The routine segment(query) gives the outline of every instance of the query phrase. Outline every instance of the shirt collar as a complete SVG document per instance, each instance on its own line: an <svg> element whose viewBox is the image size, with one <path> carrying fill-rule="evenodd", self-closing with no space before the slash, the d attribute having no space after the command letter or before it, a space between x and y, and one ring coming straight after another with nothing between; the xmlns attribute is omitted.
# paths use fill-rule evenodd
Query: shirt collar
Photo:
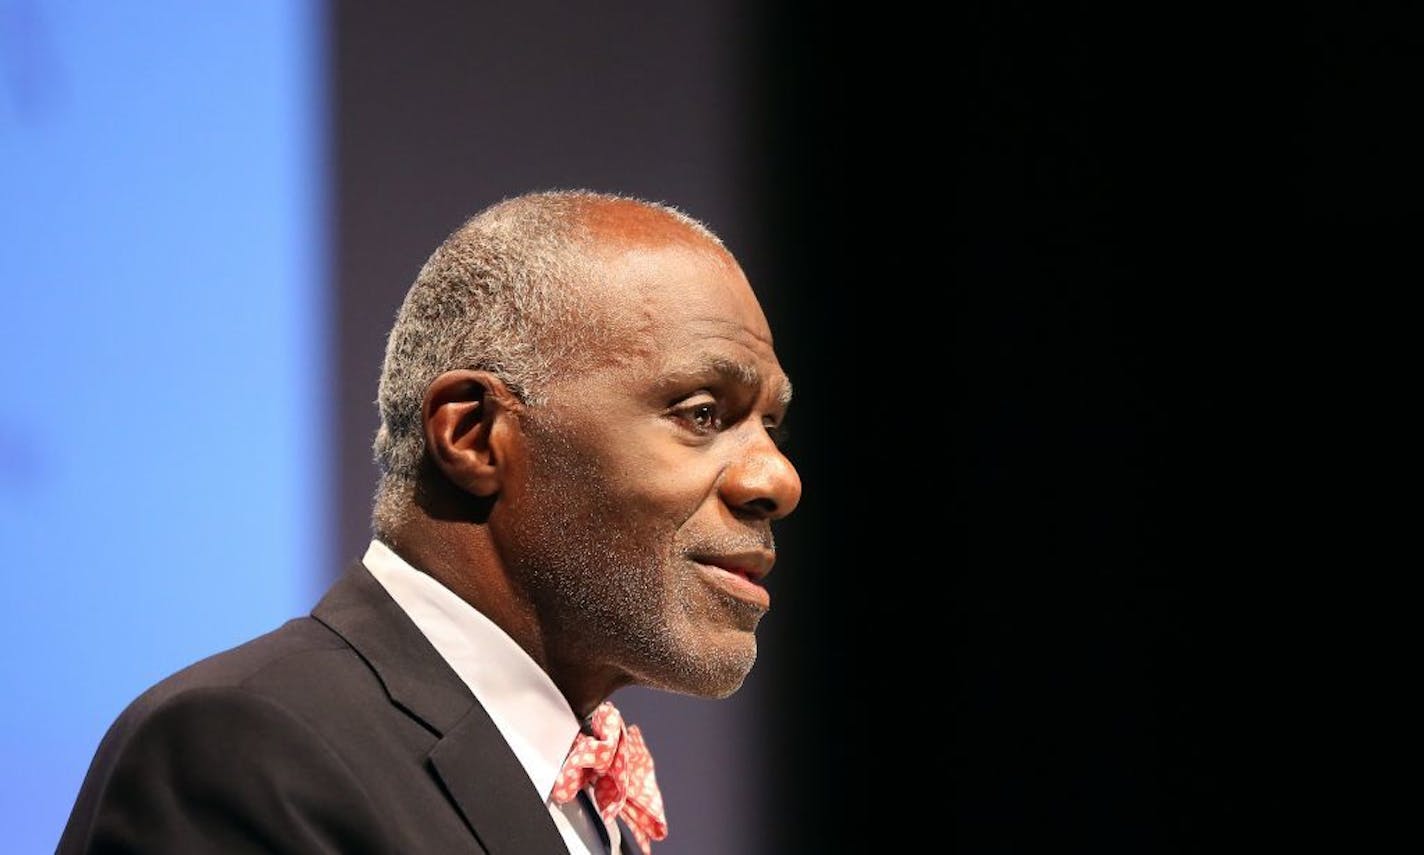
<svg viewBox="0 0 1424 855"><path fill-rule="evenodd" d="M536 662L498 625L427 574L416 569L384 543L373 538L362 562L467 686L487 712L508 743L546 803L581 725L563 695Z"/></svg>

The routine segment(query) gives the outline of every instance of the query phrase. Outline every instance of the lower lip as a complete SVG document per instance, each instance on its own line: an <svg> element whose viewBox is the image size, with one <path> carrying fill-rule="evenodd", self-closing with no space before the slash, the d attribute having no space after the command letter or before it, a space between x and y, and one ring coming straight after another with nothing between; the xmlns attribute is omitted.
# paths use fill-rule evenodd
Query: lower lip
<svg viewBox="0 0 1424 855"><path fill-rule="evenodd" d="M734 597L764 609L769 609L770 601L769 593L765 588L743 576L720 567L695 561L702 570L705 576L715 585Z"/></svg>

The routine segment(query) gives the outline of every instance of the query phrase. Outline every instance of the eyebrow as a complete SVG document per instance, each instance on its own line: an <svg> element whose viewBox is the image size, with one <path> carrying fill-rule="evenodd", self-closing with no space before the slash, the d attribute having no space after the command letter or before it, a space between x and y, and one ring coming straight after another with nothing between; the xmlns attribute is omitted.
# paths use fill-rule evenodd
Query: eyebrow
<svg viewBox="0 0 1424 855"><path fill-rule="evenodd" d="M673 372L680 374L701 374L710 371L728 382L759 389L763 384L761 373L755 365L715 354L705 354L691 361L684 367ZM793 392L790 378L782 375L777 392L777 402L784 408L789 407Z"/></svg>

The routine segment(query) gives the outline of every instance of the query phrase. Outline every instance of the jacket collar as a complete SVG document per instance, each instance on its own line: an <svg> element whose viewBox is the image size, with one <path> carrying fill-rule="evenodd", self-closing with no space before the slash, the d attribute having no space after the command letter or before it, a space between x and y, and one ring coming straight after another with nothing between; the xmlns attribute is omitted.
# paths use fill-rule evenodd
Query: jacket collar
<svg viewBox="0 0 1424 855"><path fill-rule="evenodd" d="M364 565L356 560L314 609L311 615L339 635L370 665L393 704L431 730L439 739L427 757L431 769L486 850L494 855L567 851L541 796L535 791L521 765L482 706Z"/></svg>

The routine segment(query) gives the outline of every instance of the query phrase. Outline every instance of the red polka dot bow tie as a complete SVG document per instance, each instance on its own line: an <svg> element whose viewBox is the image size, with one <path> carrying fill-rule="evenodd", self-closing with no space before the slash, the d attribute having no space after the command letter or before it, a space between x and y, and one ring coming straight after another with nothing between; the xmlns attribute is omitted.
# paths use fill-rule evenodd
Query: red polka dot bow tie
<svg viewBox="0 0 1424 855"><path fill-rule="evenodd" d="M625 725L621 715L611 703L605 702L594 711L588 728L592 733L579 733L555 784L552 797L557 804L572 801L583 788L592 785L598 811L607 823L620 815L631 829L643 853L650 855L652 840L663 840L668 834L660 792L655 779L653 762L638 728Z"/></svg>

